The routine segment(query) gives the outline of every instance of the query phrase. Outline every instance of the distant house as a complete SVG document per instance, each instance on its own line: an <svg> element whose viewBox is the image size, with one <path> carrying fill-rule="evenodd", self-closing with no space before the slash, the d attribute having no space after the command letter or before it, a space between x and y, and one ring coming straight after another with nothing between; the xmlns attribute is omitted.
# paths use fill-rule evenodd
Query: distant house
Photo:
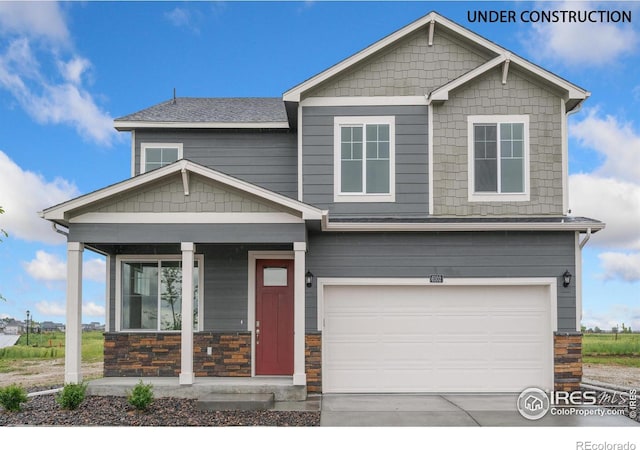
<svg viewBox="0 0 640 450"><path fill-rule="evenodd" d="M13 320L6 324L6 325L4 329L5 334L20 334L26 331L25 323L18 321Z"/></svg>
<svg viewBox="0 0 640 450"><path fill-rule="evenodd" d="M64 332L65 330L65 325L61 323L56 323L49 321L45 321L41 323L40 328L42 332L49 332L60 331Z"/></svg>
<svg viewBox="0 0 640 450"><path fill-rule="evenodd" d="M89 324L82 324L82 330L85 331L104 331L105 329L105 325L101 324L98 322L92 322Z"/></svg>

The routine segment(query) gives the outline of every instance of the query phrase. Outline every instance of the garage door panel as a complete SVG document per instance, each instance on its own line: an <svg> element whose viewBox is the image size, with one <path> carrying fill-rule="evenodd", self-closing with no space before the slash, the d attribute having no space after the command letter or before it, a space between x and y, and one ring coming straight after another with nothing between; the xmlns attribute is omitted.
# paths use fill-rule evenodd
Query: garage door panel
<svg viewBox="0 0 640 450"><path fill-rule="evenodd" d="M549 289L543 286L326 286L324 291L323 366L323 388L325 392L516 392L533 385L551 388L552 372L552 336Z"/></svg>

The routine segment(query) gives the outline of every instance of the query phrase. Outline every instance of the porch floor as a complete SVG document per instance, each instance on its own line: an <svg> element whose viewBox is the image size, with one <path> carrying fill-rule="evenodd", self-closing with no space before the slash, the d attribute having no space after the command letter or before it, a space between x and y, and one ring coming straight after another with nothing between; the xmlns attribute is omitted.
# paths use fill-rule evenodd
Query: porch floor
<svg viewBox="0 0 640 450"><path fill-rule="evenodd" d="M126 396L139 381L153 386L154 397L201 398L210 394L273 394L276 402L283 402L292 401L299 402L307 400L306 386L299 386L293 385L293 377L196 377L193 385L180 385L178 377L107 377L88 381L87 395L99 395Z"/></svg>

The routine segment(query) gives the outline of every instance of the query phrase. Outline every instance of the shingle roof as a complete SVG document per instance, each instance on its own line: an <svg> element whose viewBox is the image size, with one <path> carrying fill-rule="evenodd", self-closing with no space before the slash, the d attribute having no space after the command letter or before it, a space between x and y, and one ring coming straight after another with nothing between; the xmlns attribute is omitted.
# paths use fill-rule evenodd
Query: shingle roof
<svg viewBox="0 0 640 450"><path fill-rule="evenodd" d="M175 122L198 123L260 123L287 122L287 117L285 107L281 98L204 98L178 97L125 116L115 119L116 122Z"/></svg>

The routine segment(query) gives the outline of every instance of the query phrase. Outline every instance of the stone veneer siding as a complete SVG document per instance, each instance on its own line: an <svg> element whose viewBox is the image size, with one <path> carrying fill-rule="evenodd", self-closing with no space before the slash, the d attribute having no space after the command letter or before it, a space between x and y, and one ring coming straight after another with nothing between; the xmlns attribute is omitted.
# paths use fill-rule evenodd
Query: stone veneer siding
<svg viewBox="0 0 640 450"><path fill-rule="evenodd" d="M105 333L104 358L104 377L156 376L161 377L178 377L180 372L181 335L177 333ZM199 332L194 335L194 376L246 377L251 376L251 336L250 332L225 333ZM207 355L207 347L212 347L212 356Z"/></svg>
<svg viewBox="0 0 640 450"><path fill-rule="evenodd" d="M580 390L580 385L582 378L582 334L576 332L572 333L555 333L554 338L554 390L573 391Z"/></svg>
<svg viewBox="0 0 640 450"><path fill-rule="evenodd" d="M307 393L322 393L322 378L321 367L322 363L321 354L321 345L322 341L321 337L321 333L308 334L305 337L305 369L307 380Z"/></svg>

